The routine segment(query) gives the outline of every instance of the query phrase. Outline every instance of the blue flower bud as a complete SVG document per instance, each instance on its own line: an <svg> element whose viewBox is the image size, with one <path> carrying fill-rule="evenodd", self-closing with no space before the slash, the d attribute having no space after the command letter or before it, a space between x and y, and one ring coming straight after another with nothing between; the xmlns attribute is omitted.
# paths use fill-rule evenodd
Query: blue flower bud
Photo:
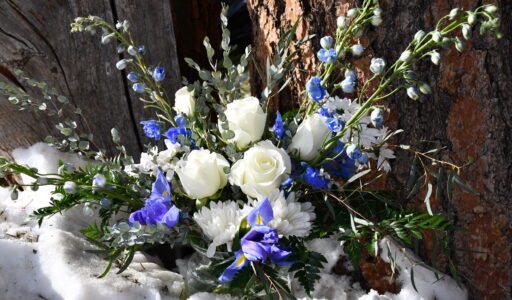
<svg viewBox="0 0 512 300"><path fill-rule="evenodd" d="M320 43L321 47L328 50L332 48L334 43L334 39L330 36L325 36L321 38Z"/></svg>
<svg viewBox="0 0 512 300"><path fill-rule="evenodd" d="M362 153L361 157L358 160L359 163L364 164L368 163L368 157L367 153Z"/></svg>
<svg viewBox="0 0 512 300"><path fill-rule="evenodd" d="M379 128L382 126L384 119L384 112L382 109L378 108L377 108L373 110L370 116L371 122L375 127Z"/></svg>
<svg viewBox="0 0 512 300"><path fill-rule="evenodd" d="M349 144L346 149L346 153L349 158L354 160L358 160L362 155L362 153L359 147L355 144Z"/></svg>
<svg viewBox="0 0 512 300"><path fill-rule="evenodd" d="M385 69L386 64L384 60L381 58L372 58L371 62L370 69L373 73L378 74L382 73Z"/></svg>
<svg viewBox="0 0 512 300"><path fill-rule="evenodd" d="M317 102L321 100L325 97L326 93L326 92L325 88L321 85L321 80L320 78L315 76L316 77L313 77L308 81L306 85L306 89L308 93L310 98Z"/></svg>
<svg viewBox="0 0 512 300"><path fill-rule="evenodd" d="M318 58L323 62L328 63L326 64L331 64L336 60L337 56L336 50L334 49L330 49L328 50L324 49L320 49L317 54Z"/></svg>
<svg viewBox="0 0 512 300"><path fill-rule="evenodd" d="M176 123L179 127L184 127L189 124L184 114L179 114L175 116L174 119Z"/></svg>
<svg viewBox="0 0 512 300"><path fill-rule="evenodd" d="M158 81L162 81L165 77L165 68L161 67L156 67L154 70L152 75L155 80Z"/></svg>
<svg viewBox="0 0 512 300"><path fill-rule="evenodd" d="M416 87L410 86L412 87L407 88L407 93L408 97L414 100L417 100L419 98L418 89L417 91Z"/></svg>
<svg viewBox="0 0 512 300"><path fill-rule="evenodd" d="M127 79L131 81L132 82L134 82L138 80L138 76L135 72L131 72L127 75Z"/></svg>
<svg viewBox="0 0 512 300"><path fill-rule="evenodd" d="M356 91L355 90L356 83L352 77L348 77L344 79L340 84L343 91L344 92L350 94Z"/></svg>
<svg viewBox="0 0 512 300"><path fill-rule="evenodd" d="M96 174L93 178L92 184L93 188L94 192L95 191L99 188L101 188L105 187L106 181L106 177L102 174Z"/></svg>
<svg viewBox="0 0 512 300"><path fill-rule="evenodd" d="M143 93L145 89L145 85L142 83L136 83L134 84L133 84L132 88L135 92L139 93Z"/></svg>
<svg viewBox="0 0 512 300"><path fill-rule="evenodd" d="M134 46L130 45L127 49L127 51L130 55L135 56L137 54L137 50Z"/></svg>
<svg viewBox="0 0 512 300"><path fill-rule="evenodd" d="M122 70L126 68L127 64L127 60L126 59L122 59L120 60L116 63L116 67L118 70Z"/></svg>
<svg viewBox="0 0 512 300"><path fill-rule="evenodd" d="M357 73L352 69L346 69L344 73L345 78L351 77L354 81L357 80Z"/></svg>
<svg viewBox="0 0 512 300"><path fill-rule="evenodd" d="M104 206L107 207L105 206L110 206L111 202L111 200L107 198L104 198L100 200L100 205Z"/></svg>
<svg viewBox="0 0 512 300"><path fill-rule="evenodd" d="M138 47L138 51L140 55L143 55L145 52L145 46L142 45Z"/></svg>

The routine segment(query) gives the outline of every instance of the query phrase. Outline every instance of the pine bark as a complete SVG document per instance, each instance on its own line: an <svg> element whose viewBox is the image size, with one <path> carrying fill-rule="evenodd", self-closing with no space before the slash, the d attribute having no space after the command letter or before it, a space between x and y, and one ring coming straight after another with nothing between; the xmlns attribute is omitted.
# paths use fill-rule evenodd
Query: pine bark
<svg viewBox="0 0 512 300"><path fill-rule="evenodd" d="M509 50L512 45L512 22L507 18L512 12L511 2L504 0L493 1L500 9L504 38L497 40L491 35L481 36L474 32L472 41L466 44L468 50L460 54L451 46L442 50L443 59L440 68L428 62L420 63L417 70L422 79L434 87L432 94L417 101L410 101L403 91L385 101L391 112L388 125L406 130L395 142L399 144L422 140L435 141L438 145L446 147L442 159L462 164L471 156L476 162L463 170L462 179L477 192L479 196L456 191L451 201L445 198L435 200L434 209L445 212L457 226L464 227L468 231L456 231L453 236L452 248L478 251L482 253L454 251L454 255L462 269L472 299L512 299L512 214L509 209L512 204L512 117L512 66ZM303 46L290 86L274 99L274 108L281 109L295 106L307 80L311 77L319 63L314 54L320 49L319 39L326 34L334 34L337 16L344 15L354 1L338 0L247 0L253 26L253 43L256 62L263 66L278 40L280 29L285 28L302 16L297 33L297 40L309 34L316 34L315 38ZM458 0L454 1L434 0L382 0L380 5L384 12L384 22L379 28L367 28L361 42L366 48L362 58L354 62L359 74L363 79L369 75L368 67L371 57L382 57L388 62L395 61L418 29L432 29L435 21L455 7L474 9L483 2L475 0ZM405 181L408 168L406 164L396 161L388 181L396 186ZM262 87L257 74L253 71L252 94L259 94Z"/></svg>

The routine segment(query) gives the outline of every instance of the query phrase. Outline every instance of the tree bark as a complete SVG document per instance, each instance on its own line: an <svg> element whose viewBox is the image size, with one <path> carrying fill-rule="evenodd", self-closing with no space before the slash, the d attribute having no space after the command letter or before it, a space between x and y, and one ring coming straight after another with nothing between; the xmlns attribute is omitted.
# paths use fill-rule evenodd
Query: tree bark
<svg viewBox="0 0 512 300"><path fill-rule="evenodd" d="M456 191L452 200L438 199L434 204L434 208L449 215L455 224L469 230L454 232L452 248L482 251L478 253L454 251L454 255L462 268L471 297L475 299L512 299L512 214L509 209L512 203L512 157L511 153L512 145L512 81L510 51L512 40L512 22L505 18L512 13L511 3L504 0L493 1L500 9L504 38L497 40L491 35L481 36L475 33L465 52L459 53L452 46L442 50L443 59L440 68L423 61L416 68L422 79L435 88L432 94L417 101L408 100L404 92L398 93L385 102L392 112L388 126L405 129L396 142L400 144L423 140L435 141L446 148L442 159L462 164L469 157L475 158L475 163L463 170L462 179L477 192L479 196ZM297 32L297 40L309 34L317 34L313 40L304 45L290 86L274 99L274 108L287 108L296 104L306 83L319 64L315 54L320 48L319 41L322 36L335 33L337 16L344 15L354 1L338 0L247 0L253 26L253 39L255 59L262 67L278 40L280 29L288 26L302 16ZM368 78L370 57L383 57L388 63L396 60L418 29L432 29L435 21L455 7L473 9L482 3L476 0L432 1L385 0L380 2L384 13L384 23L379 27L366 29L361 42L366 49L362 58L354 62L361 78ZM405 181L408 165L397 160L393 166L393 173L388 180L396 185ZM253 71L252 94L259 94L262 84Z"/></svg>
<svg viewBox="0 0 512 300"><path fill-rule="evenodd" d="M120 57L115 50L115 43L102 46L97 35L92 37L86 34L70 34L70 23L78 16L97 15L110 22L127 19L131 24L130 28L135 39L147 48L145 57L149 63L164 65L168 70L165 86L172 96L179 86L181 81L176 49L170 1L103 0L85 1L66 1L56 0L40 2L36 1L1 0L0 7L0 66L12 70L16 68L22 69L26 75L38 81L44 81L69 98L72 103L81 108L98 145L112 155L116 153L115 146L111 140L110 129L116 127L120 132L123 143L130 154L137 155L148 140L143 136L139 122L153 116L143 106L129 85L124 72L119 72L114 65ZM27 146L43 140L45 136L56 133L54 126L44 115L13 111L5 99L0 104L0 150L5 154L18 147ZM8 77L0 79L9 82Z"/></svg>

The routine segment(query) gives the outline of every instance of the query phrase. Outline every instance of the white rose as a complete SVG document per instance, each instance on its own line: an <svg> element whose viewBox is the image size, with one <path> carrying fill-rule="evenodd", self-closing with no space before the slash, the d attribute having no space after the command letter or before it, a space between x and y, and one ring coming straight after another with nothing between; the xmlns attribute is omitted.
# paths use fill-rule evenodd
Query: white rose
<svg viewBox="0 0 512 300"><path fill-rule="evenodd" d="M193 115L193 114L195 110L195 103L194 92L192 91L188 91L188 88L185 86L178 90L175 94L175 102L174 109L177 113L181 113L186 115L189 116Z"/></svg>
<svg viewBox="0 0 512 300"><path fill-rule="evenodd" d="M289 145L290 150L297 149L299 152L301 160L310 161L314 159L318 153L324 141L330 132L324 121L328 118L316 113L307 117L299 126L296 133L292 139L292 143Z"/></svg>
<svg viewBox="0 0 512 300"><path fill-rule="evenodd" d="M275 189L279 187L282 182L288 178L291 171L291 160L287 153L282 149L276 147L270 141L266 140L258 143L244 153L244 157L233 165L231 169L231 173L229 179L230 183L239 186L244 193L249 196L254 198L258 197L264 197L270 195Z"/></svg>
<svg viewBox="0 0 512 300"><path fill-rule="evenodd" d="M220 189L224 187L227 183L227 176L224 171L225 166L229 168L229 164L227 160L219 154L211 152L207 150L194 150L190 152L186 158L182 158L177 164L175 171L186 194L195 199L200 199L212 196Z"/></svg>
<svg viewBox="0 0 512 300"><path fill-rule="evenodd" d="M224 113L227 119L229 129L235 133L235 137L231 140L237 144L237 147L242 148L246 147L250 143L259 141L263 134L266 121L266 113L264 113L257 98L253 97L247 97L247 98L236 100L228 104Z"/></svg>

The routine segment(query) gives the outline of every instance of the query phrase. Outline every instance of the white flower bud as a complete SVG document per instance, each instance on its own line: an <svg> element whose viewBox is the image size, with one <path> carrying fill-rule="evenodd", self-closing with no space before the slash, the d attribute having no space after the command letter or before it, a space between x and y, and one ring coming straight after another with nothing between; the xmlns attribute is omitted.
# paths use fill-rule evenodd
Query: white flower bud
<svg viewBox="0 0 512 300"><path fill-rule="evenodd" d="M122 59L120 60L116 63L116 67L118 70L122 70L126 68L127 64L127 63L126 59Z"/></svg>
<svg viewBox="0 0 512 300"><path fill-rule="evenodd" d="M69 194L73 194L76 193L77 189L77 184L75 182L71 181L68 181L64 183L63 188L65 192Z"/></svg>
<svg viewBox="0 0 512 300"><path fill-rule="evenodd" d="M407 93L408 97L414 100L417 100L419 97L418 91L417 91L416 87L414 87L410 86L412 87L407 88Z"/></svg>
<svg viewBox="0 0 512 300"><path fill-rule="evenodd" d="M371 23L373 26L377 26L381 25L381 24L383 21L380 15L376 15L371 18Z"/></svg>
<svg viewBox="0 0 512 300"><path fill-rule="evenodd" d="M492 5L487 5L489 6L486 6L484 10L488 13L493 14L497 12L498 8L496 6Z"/></svg>
<svg viewBox="0 0 512 300"><path fill-rule="evenodd" d="M414 40L417 42L419 42L424 38L425 34L426 33L422 30L419 30L414 36Z"/></svg>
<svg viewBox="0 0 512 300"><path fill-rule="evenodd" d="M381 16L382 14L382 9L378 7L376 8L375 8L373 12L375 16Z"/></svg>
<svg viewBox="0 0 512 300"><path fill-rule="evenodd" d="M325 49L331 49L334 43L334 39L330 36L325 36L321 38L320 43L321 47Z"/></svg>
<svg viewBox="0 0 512 300"><path fill-rule="evenodd" d="M194 91L188 91L188 89L186 86L181 88L175 93L175 104L173 108L177 113L181 113L187 115L187 116L191 116L194 114L195 110L195 104Z"/></svg>
<svg viewBox="0 0 512 300"><path fill-rule="evenodd" d="M372 58L371 62L370 69L373 73L378 74L382 73L385 69L386 64L384 60L381 58Z"/></svg>
<svg viewBox="0 0 512 300"><path fill-rule="evenodd" d="M108 44L115 36L114 32L109 34L103 35L101 38L101 43L104 44Z"/></svg>
<svg viewBox="0 0 512 300"><path fill-rule="evenodd" d="M226 109L224 113L226 117L229 129L235 133L235 136L230 140L236 143L236 144L239 149L243 149L251 143L259 141L265 131L266 115L261 107L258 99L254 97L247 97L247 98L235 100L232 102L226 105Z"/></svg>
<svg viewBox="0 0 512 300"><path fill-rule="evenodd" d="M137 48L133 47L135 46L130 45L127 49L127 51L130 55L134 56L137 55Z"/></svg>
<svg viewBox="0 0 512 300"><path fill-rule="evenodd" d="M462 27L462 32L463 36L466 40L470 40L472 36L472 31L471 26L467 24L463 24Z"/></svg>
<svg viewBox="0 0 512 300"><path fill-rule="evenodd" d="M442 40L442 34L438 31L434 31L436 32L433 32L432 36L432 40L437 43L441 42Z"/></svg>
<svg viewBox="0 0 512 300"><path fill-rule="evenodd" d="M129 28L129 22L126 20L123 21L123 27L125 31L126 29L126 32Z"/></svg>
<svg viewBox="0 0 512 300"><path fill-rule="evenodd" d="M459 37L456 37L454 43L455 43L455 47L459 52L463 52L465 49L464 43L462 41Z"/></svg>
<svg viewBox="0 0 512 300"><path fill-rule="evenodd" d="M409 62L412 57L412 52L409 50L407 50L403 52L400 56L399 60L405 62Z"/></svg>
<svg viewBox="0 0 512 300"><path fill-rule="evenodd" d="M353 9L349 9L347 13L347 17L351 19L357 17L359 14L359 10L356 8L351 8Z"/></svg>
<svg viewBox="0 0 512 300"><path fill-rule="evenodd" d="M337 18L337 26L341 28L345 28L348 24L348 19L345 17L340 16L340 17Z"/></svg>
<svg viewBox="0 0 512 300"><path fill-rule="evenodd" d="M459 8L455 8L450 11L449 16L450 20L453 20L457 18L460 14L460 10Z"/></svg>
<svg viewBox="0 0 512 300"><path fill-rule="evenodd" d="M476 23L477 19L476 14L475 14L471 12L468 15L468 16L467 20L470 25L474 25Z"/></svg>
<svg viewBox="0 0 512 300"><path fill-rule="evenodd" d="M364 47L362 45L358 44L351 46L351 51L354 56L359 56L363 53L364 49Z"/></svg>
<svg viewBox="0 0 512 300"><path fill-rule="evenodd" d="M419 84L419 89L421 93L426 94L431 94L432 91L430 86L426 83L423 82Z"/></svg>
<svg viewBox="0 0 512 300"><path fill-rule="evenodd" d="M434 65L439 65L441 58L440 54L436 51L435 51L431 53L431 59L432 63L436 64Z"/></svg>

